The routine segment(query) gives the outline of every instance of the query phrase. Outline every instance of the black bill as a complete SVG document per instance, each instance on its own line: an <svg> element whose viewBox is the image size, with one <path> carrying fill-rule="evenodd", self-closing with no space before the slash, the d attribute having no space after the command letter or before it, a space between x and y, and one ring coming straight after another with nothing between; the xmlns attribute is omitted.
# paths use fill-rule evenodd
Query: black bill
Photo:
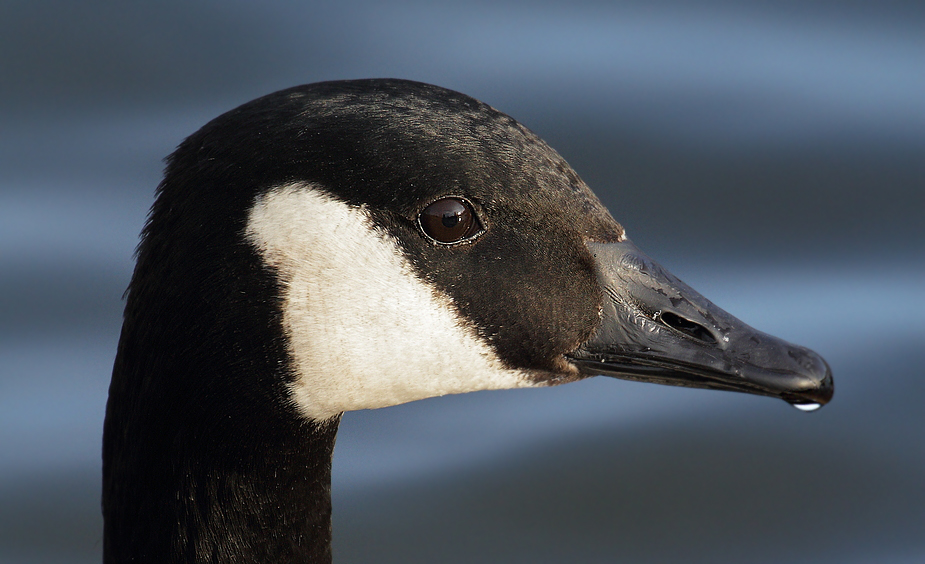
<svg viewBox="0 0 925 564"><path fill-rule="evenodd" d="M659 265L628 241L617 243L588 243L597 263L598 275L605 292L601 326L593 337L568 356L584 373L679 386L737 391L780 398L804 410L812 410L828 402L833 396L834 386L830 368L820 356L812 351L755 330L713 304Z"/></svg>

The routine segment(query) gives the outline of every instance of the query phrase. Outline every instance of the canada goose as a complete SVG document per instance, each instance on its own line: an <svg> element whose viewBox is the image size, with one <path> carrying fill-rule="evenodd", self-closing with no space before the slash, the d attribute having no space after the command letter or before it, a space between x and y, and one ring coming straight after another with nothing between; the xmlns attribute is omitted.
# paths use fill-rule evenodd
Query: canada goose
<svg viewBox="0 0 925 564"><path fill-rule="evenodd" d="M556 385L599 374L674 385L732 390L777 397L803 407L825 404L834 393L830 369L819 355L752 329L706 300L637 249L587 186L556 152L511 118L467 96L437 87L403 80L363 80L313 84L281 91L247 103L213 120L183 142L169 159L137 253L107 405L103 447L104 558L106 562L330 562L330 471L336 431L343 411L381 407L433 396L477 390Z"/></svg>

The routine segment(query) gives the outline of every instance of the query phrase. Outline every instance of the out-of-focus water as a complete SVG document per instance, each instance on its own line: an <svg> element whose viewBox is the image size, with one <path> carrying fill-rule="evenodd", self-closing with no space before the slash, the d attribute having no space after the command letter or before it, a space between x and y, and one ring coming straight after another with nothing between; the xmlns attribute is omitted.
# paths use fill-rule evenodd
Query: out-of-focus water
<svg viewBox="0 0 925 564"><path fill-rule="evenodd" d="M132 255L164 158L181 139L224 110L273 89L318 80L367 76L396 76L433 82L473 94L520 119L563 153L642 248L714 302L757 328L815 349L831 363L836 378L836 399L819 412L805 415L779 401L726 393L666 388L601 378L552 389L470 394L345 415L334 457L335 553L338 562L758 562L909 563L925 561L925 351L925 159L925 76L921 71L924 14L919 3L715 2L697 6L667 1L527 5L512 1L466 5L348 2L328 8L301 3L165 2L152 7L12 1L0 6L0 407L0 563L93 562L101 560L100 443L104 405Z"/></svg>

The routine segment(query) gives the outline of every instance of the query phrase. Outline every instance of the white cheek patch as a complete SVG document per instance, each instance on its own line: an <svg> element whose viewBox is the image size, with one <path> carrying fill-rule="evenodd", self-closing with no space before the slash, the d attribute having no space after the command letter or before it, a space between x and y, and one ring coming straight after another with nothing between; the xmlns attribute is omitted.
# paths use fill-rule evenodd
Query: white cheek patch
<svg viewBox="0 0 925 564"><path fill-rule="evenodd" d="M265 262L278 270L283 290L283 321L298 378L292 387L292 397L306 417L321 420L344 411L383 407L435 396L481 390L535 386L525 373L505 368L492 351L457 314L450 299L417 277L394 239L374 226L364 209L352 207L304 184L292 184L276 188L257 199L247 221L246 238L258 248Z"/></svg>

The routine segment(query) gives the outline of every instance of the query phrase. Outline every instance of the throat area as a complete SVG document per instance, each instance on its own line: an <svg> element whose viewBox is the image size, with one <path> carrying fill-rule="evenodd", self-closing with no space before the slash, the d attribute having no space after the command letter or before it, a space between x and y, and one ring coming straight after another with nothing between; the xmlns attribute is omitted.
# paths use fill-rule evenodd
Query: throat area
<svg viewBox="0 0 925 564"><path fill-rule="evenodd" d="M175 450L170 462L161 462L136 450L124 449L123 456L104 464L104 562L299 562L331 562L331 463L339 416L326 421L300 423L288 441L270 437L251 436L218 452L202 445L188 445Z"/></svg>

